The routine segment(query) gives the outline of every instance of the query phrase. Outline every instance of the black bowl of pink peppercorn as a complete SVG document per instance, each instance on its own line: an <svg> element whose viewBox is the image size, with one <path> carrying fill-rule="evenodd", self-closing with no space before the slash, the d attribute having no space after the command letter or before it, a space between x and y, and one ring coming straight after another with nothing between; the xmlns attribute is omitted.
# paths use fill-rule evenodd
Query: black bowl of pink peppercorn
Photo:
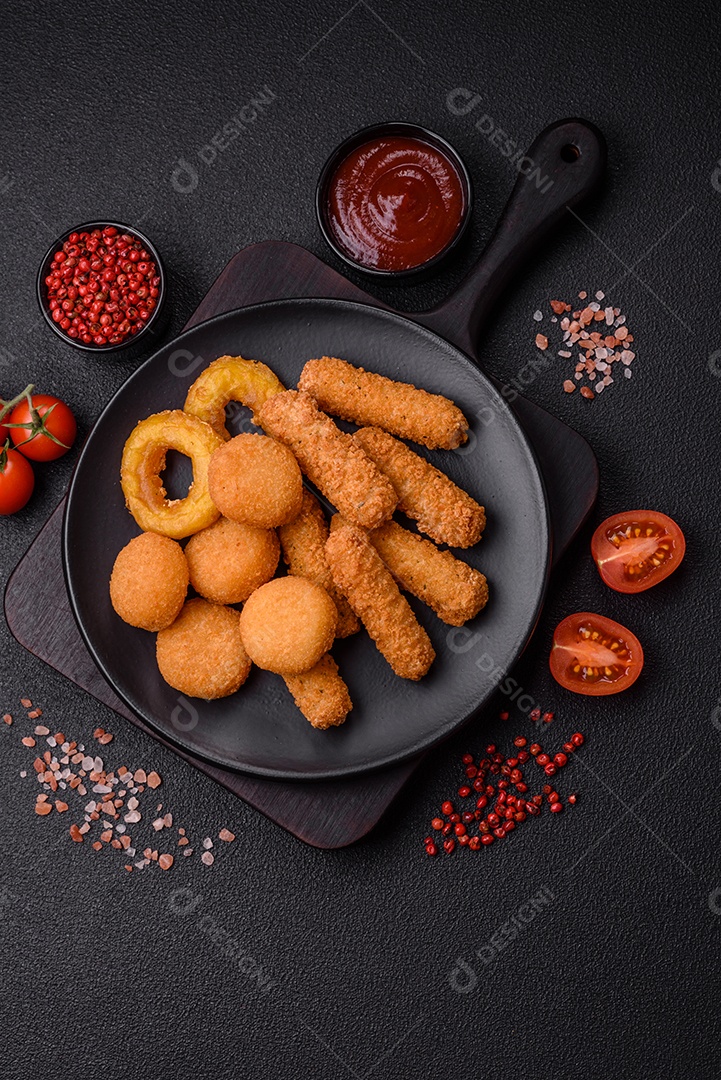
<svg viewBox="0 0 721 1080"><path fill-rule="evenodd" d="M160 255L150 240L136 229L117 222L97 221L77 226L61 235L48 250L39 268L37 279L37 297L44 318L56 334L68 344L88 352L129 354L155 340L166 324L168 313L166 276Z"/></svg>

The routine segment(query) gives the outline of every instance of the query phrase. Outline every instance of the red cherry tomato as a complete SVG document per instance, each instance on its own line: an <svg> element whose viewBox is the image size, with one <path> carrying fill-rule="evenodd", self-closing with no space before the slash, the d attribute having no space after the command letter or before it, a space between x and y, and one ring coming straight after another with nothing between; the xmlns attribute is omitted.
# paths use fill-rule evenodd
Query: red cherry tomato
<svg viewBox="0 0 721 1080"><path fill-rule="evenodd" d="M26 427L14 427L10 429L12 441L25 457L35 461L51 461L63 456L71 447L75 439L77 431L76 422L70 408L57 398L50 395L36 395L31 396L32 408L26 399L20 402L12 411L9 418L9 424L30 425Z"/></svg>
<svg viewBox="0 0 721 1080"><path fill-rule="evenodd" d="M552 675L561 686L576 693L592 696L603 696L617 693L630 687L638 678L644 663L643 650L636 636L623 626L604 616L583 612L568 616L555 629L549 664Z"/></svg>
<svg viewBox="0 0 721 1080"><path fill-rule="evenodd" d="M23 508L29 500L34 488L35 479L32 467L26 459L16 450L10 449L0 454L0 515L11 515Z"/></svg>
<svg viewBox="0 0 721 1080"><path fill-rule="evenodd" d="M603 581L614 590L628 594L645 591L666 578L680 565L685 553L685 538L679 526L668 516L657 511L637 510L616 514L607 519L596 529L591 542L591 551Z"/></svg>

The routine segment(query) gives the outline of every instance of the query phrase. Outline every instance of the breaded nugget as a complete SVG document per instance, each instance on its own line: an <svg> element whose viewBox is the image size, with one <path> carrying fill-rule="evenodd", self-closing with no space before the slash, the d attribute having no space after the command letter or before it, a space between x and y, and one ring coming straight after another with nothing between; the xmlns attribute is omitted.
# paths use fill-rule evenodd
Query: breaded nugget
<svg viewBox="0 0 721 1080"><path fill-rule="evenodd" d="M339 673L337 664L328 652L312 669L303 674L293 676L287 675L283 676L286 685L293 697L296 705L314 728L323 729L342 724L353 707L347 686Z"/></svg>
<svg viewBox="0 0 721 1080"><path fill-rule="evenodd" d="M302 503L302 476L297 462L290 450L279 441L257 434L240 434L223 445L212 454L208 470L208 484L211 498L222 515L236 522L269 529L292 521L300 511Z"/></svg>
<svg viewBox="0 0 721 1080"><path fill-rule="evenodd" d="M454 449L467 441L468 422L459 408L448 398L419 389L411 384L396 381L335 358L324 357L307 361L297 387L311 394L322 410L362 426L377 426L393 434L422 444L431 449Z"/></svg>
<svg viewBox="0 0 721 1080"><path fill-rule="evenodd" d="M215 699L231 695L246 681L251 667L251 662L243 646L239 628L240 614L234 609L214 604L200 598L193 598L187 602L175 622L158 634L156 646L157 663L162 676L168 684L185 696Z"/></svg>
<svg viewBox="0 0 721 1080"><path fill-rule="evenodd" d="M334 580L346 597L380 651L398 676L416 681L427 673L435 657L435 653L428 635L418 622L406 599L402 596L395 581L364 531L346 521L336 522L326 543L326 552Z"/></svg>
<svg viewBox="0 0 721 1080"><path fill-rule="evenodd" d="M286 391L269 398L259 410L259 421L268 434L290 447L298 460L303 471L316 486L346 518L368 528L377 527L393 513L397 500L392 485L349 435L341 431L327 415L319 410L315 402L306 392Z"/></svg>
<svg viewBox="0 0 721 1080"><path fill-rule="evenodd" d="M183 550L174 539L151 532L134 537L120 552L115 561L110 581L110 596L112 605L118 615L132 626L151 631L162 630L175 620L185 601L189 580L188 564Z"/></svg>
<svg viewBox="0 0 721 1080"><path fill-rule="evenodd" d="M307 578L326 589L338 609L337 637L343 638L351 635L359 630L360 624L345 598L334 584L325 553L325 543L329 534L329 527L319 502L309 491L304 490L302 509L296 520L278 529L285 562L290 574Z"/></svg>
<svg viewBox="0 0 721 1080"><path fill-rule="evenodd" d="M400 586L417 597L434 610L441 620L450 625L460 626L476 615L486 605L488 598L488 586L484 575L455 557L448 551L440 551L432 541L423 538L390 521L368 534L371 542Z"/></svg>
<svg viewBox="0 0 721 1080"><path fill-rule="evenodd" d="M303 577L289 576L272 580L255 591L247 601L241 614L240 630L245 648L252 660L258 667L283 675L300 675L314 667L331 646L334 640L338 616L336 607L328 593L320 586Z"/></svg>
<svg viewBox="0 0 721 1080"><path fill-rule="evenodd" d="M438 543L445 543L450 546L464 548L472 546L479 541L486 522L484 509L445 474L418 455L404 444L378 428L362 428L352 436L391 481L399 499L398 508L410 518L416 521L419 529Z"/></svg>
<svg viewBox="0 0 721 1080"><path fill-rule="evenodd" d="M234 604L243 602L258 588L274 576L280 556L280 543L274 531L231 521L221 517L215 524L191 537L185 549L190 575L190 582L195 590L206 599L219 604Z"/></svg>

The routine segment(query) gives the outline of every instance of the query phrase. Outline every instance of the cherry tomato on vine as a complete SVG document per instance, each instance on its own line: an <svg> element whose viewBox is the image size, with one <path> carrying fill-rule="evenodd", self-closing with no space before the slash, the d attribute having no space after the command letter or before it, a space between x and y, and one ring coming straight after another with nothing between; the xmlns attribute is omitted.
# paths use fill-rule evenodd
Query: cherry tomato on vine
<svg viewBox="0 0 721 1080"><path fill-rule="evenodd" d="M18 451L10 449L0 451L0 515L11 515L23 508L29 500L34 488L35 479L32 467L27 460Z"/></svg>
<svg viewBox="0 0 721 1080"><path fill-rule="evenodd" d="M10 428L11 438L16 448L26 457L35 461L50 461L61 457L70 449L76 437L77 429L76 421L69 407L57 398L51 395L35 394L28 400L22 400L12 411L8 420L9 425L24 425Z"/></svg>
<svg viewBox="0 0 721 1080"><path fill-rule="evenodd" d="M593 613L583 612L568 616L555 629L549 663L552 675L561 686L573 692L590 696L603 696L617 693L630 687L640 675L644 661L642 645L631 631L610 619Z"/></svg>
<svg viewBox="0 0 721 1080"><path fill-rule="evenodd" d="M633 510L608 517L596 530L591 541L591 551L603 581L614 590L628 594L645 591L666 578L680 565L685 553L685 539L682 531L673 519L660 512L647 510Z"/></svg>

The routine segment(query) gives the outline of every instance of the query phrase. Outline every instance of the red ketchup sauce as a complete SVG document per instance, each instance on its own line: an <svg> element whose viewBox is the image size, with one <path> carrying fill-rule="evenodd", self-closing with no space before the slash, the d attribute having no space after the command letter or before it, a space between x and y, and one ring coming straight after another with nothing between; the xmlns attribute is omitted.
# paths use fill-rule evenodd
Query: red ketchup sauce
<svg viewBox="0 0 721 1080"><path fill-rule="evenodd" d="M454 238L463 222L466 206L463 184L455 166L439 149L419 139L399 136L385 136L366 142L349 153L332 175L328 188L328 224L338 247L353 260L366 267L386 271L403 271L418 267L439 254Z"/></svg>

